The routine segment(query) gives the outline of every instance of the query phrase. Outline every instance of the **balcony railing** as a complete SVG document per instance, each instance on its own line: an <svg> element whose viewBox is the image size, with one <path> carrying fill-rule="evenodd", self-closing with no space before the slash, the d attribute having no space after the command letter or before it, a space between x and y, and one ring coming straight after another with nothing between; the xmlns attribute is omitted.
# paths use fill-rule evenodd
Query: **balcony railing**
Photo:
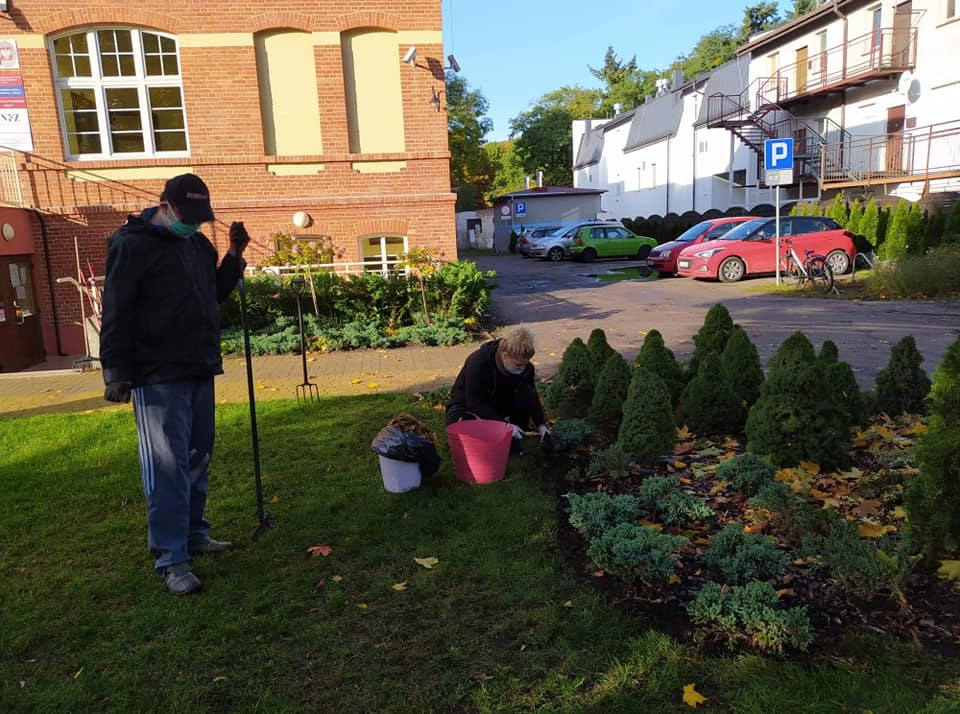
<svg viewBox="0 0 960 714"><path fill-rule="evenodd" d="M916 63L917 41L917 28L882 28L850 40L844 44L819 52L813 53L804 60L779 68L773 76L760 78L767 81L758 88L755 108L765 103L782 104L798 98L857 84L914 68Z"/></svg>
<svg viewBox="0 0 960 714"><path fill-rule="evenodd" d="M18 168L19 164L18 156L14 151L0 149L0 205L23 207L23 202Z"/></svg>
<svg viewBox="0 0 960 714"><path fill-rule="evenodd" d="M824 187L844 185L864 185L910 181L926 181L960 176L960 120L953 120L905 132L866 137L855 137L845 141L824 145L821 149L820 175Z"/></svg>

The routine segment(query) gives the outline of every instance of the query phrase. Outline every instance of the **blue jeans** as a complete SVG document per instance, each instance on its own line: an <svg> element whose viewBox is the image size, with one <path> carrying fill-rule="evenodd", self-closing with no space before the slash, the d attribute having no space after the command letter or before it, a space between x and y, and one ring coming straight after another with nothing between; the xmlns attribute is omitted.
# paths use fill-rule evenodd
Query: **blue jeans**
<svg viewBox="0 0 960 714"><path fill-rule="evenodd" d="M213 449L215 432L215 404L213 378L148 385L133 389L133 403L139 438L139 456L143 489L147 505L148 547L157 558L155 567L159 573L168 566L189 561L189 544L207 541L210 523L203 517L208 489L208 473Z"/></svg>

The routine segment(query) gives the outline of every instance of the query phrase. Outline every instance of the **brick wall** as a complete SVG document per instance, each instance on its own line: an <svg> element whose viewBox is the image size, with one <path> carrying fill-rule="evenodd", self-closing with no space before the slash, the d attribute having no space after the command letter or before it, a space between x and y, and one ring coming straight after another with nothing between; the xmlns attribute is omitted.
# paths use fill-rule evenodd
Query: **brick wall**
<svg viewBox="0 0 960 714"><path fill-rule="evenodd" d="M190 167L208 183L218 221L204 230L221 252L227 248L227 228L232 220L243 220L254 240L248 255L254 264L272 250L267 236L280 230L293 230L292 213L304 209L314 218L314 226L301 232L330 235L349 261L359 260L359 238L380 232L403 233L411 246L427 246L455 256L454 195L450 192L446 116L429 105L433 89L443 89L443 56L441 43L403 42L403 33L441 32L440 0L412 3L395 0L348 5L338 0L260 2L252 16L250 6L217 0L200 4L187 17L180 2L152 1L149 11L107 0L91 0L79 7L75 2L38 0L30 3L15 3L2 35L18 40L21 68L2 73L23 75L34 142L34 153L18 155L23 201L43 212L52 278L75 274L74 236L84 265L88 259L98 273L102 272L107 236L122 223L125 215L155 203L163 184L163 179L84 182L67 177L66 171L145 167ZM191 151L187 159L65 161L47 44L50 35L101 24L131 26L175 34L181 38L181 72ZM402 33L397 62L409 44L418 45L418 68L400 67L406 151L398 154L358 155L349 154L340 45L315 44L316 73L324 154L276 157L264 155L253 39L245 46L192 47L185 39L191 34L253 33L270 28L290 28L317 33L336 33L356 27L382 27ZM53 285L62 342L67 353L82 352L82 333L69 324L80 317L75 288ZM37 295L45 324L45 344L48 354L55 354L52 311L39 221L34 220ZM276 175L269 169L276 165L322 165L324 169L309 175ZM405 167L395 172L361 172L358 167L376 161L405 162Z"/></svg>

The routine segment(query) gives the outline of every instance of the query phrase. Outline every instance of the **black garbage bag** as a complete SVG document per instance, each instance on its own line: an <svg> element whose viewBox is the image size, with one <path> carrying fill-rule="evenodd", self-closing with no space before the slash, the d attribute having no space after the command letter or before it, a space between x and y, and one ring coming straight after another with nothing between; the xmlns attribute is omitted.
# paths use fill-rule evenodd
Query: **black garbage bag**
<svg viewBox="0 0 960 714"><path fill-rule="evenodd" d="M371 445L373 452L381 456L399 461L418 464L423 477L430 477L439 469L440 459L436 446L431 439L409 431L405 431L395 426L387 424L377 435Z"/></svg>

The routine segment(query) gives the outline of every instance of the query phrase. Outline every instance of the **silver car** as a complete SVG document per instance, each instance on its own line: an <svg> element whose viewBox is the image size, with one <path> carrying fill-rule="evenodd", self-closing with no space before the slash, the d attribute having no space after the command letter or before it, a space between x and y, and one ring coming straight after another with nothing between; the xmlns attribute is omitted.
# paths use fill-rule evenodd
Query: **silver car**
<svg viewBox="0 0 960 714"><path fill-rule="evenodd" d="M524 227L517 241L517 250L522 257L530 257L530 249L532 244L541 239L568 225L561 222L552 222L554 223L531 224Z"/></svg>
<svg viewBox="0 0 960 714"><path fill-rule="evenodd" d="M561 228L548 235L542 237L531 243L528 249L530 257L537 257L554 262L558 262L572 255L571 250L574 238L579 228L583 226L598 223L598 221L581 221Z"/></svg>

